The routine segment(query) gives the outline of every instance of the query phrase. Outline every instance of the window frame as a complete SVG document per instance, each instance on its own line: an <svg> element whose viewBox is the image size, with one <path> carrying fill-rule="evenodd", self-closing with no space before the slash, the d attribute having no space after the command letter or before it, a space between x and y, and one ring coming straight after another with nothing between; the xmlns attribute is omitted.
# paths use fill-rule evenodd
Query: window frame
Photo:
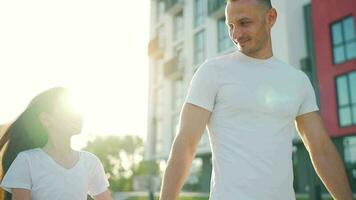
<svg viewBox="0 0 356 200"><path fill-rule="evenodd" d="M330 40L332 55L332 61L333 65L339 65L349 61L354 60L356 59L356 55L355 57L350 59L348 58L347 57L347 51L346 46L351 43L356 42L356 32L355 17L351 14L349 14L340 19L337 20L331 23L330 22L329 28ZM355 34L353 39L346 41L345 38L344 31L344 27L343 22L349 18L352 18L354 23L354 30ZM342 40L340 44L336 44L335 46L334 42L333 27L338 24L340 24L341 28L341 34ZM343 48L343 52L344 58L342 61L338 62L335 61L335 48L338 48L336 47L341 47Z"/></svg>
<svg viewBox="0 0 356 200"><path fill-rule="evenodd" d="M197 65L203 63L206 58L206 33L205 29L203 29L199 31L194 34L194 64ZM197 49L197 38L199 34L202 34L203 41L202 48ZM197 58L198 52L202 52L203 55L203 59L198 61Z"/></svg>
<svg viewBox="0 0 356 200"><path fill-rule="evenodd" d="M338 127L340 128L344 128L356 126L356 116L354 119L353 112L353 107L356 107L356 102L352 102L351 92L352 90L349 76L354 73L356 74L356 70L355 70L336 76L334 81L335 85L335 90L336 96L335 94L336 100L336 105L338 120ZM346 77L347 90L348 98L348 103L349 104L340 106L339 103L339 91L337 82L338 78L343 78L341 77ZM351 124L347 125L341 125L340 110L340 109L344 108L350 108L350 112ZM356 86L354 86L355 88L356 90Z"/></svg>

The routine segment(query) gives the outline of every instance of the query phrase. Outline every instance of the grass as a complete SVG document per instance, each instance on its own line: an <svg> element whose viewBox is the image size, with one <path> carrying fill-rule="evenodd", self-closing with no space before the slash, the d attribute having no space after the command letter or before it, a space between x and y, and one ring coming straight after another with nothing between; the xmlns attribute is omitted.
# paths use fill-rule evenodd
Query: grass
<svg viewBox="0 0 356 200"><path fill-rule="evenodd" d="M183 197L179 198L179 200L209 200L209 198L207 197ZM126 200L147 200L147 197L130 197ZM158 200L158 197L155 197L155 200Z"/></svg>
<svg viewBox="0 0 356 200"><path fill-rule="evenodd" d="M208 197L181 197L180 200L208 200ZM147 197L131 197L126 200L147 200ZM298 198L295 200L308 200L308 198ZM156 197L155 200L158 200L158 197ZM329 198L327 199L324 198L324 200L329 200ZM331 198L330 200L332 200Z"/></svg>
<svg viewBox="0 0 356 200"><path fill-rule="evenodd" d="M207 196L206 198L204 197L203 197L181 197L180 200L208 200ZM147 197L131 197L126 200L147 200ZM157 196L155 199L156 200L158 200Z"/></svg>

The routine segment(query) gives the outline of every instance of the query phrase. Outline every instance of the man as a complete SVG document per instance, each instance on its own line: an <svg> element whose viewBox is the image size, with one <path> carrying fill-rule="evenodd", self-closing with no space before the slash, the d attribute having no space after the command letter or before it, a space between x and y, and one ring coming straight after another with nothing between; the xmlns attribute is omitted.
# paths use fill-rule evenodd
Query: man
<svg viewBox="0 0 356 200"><path fill-rule="evenodd" d="M226 8L226 22L230 32L230 37L239 48L237 52L207 61L201 66L194 76L181 115L179 131L173 145L162 185L161 200L178 200L179 192L186 178L199 141L207 124L212 151L213 172L212 172L210 200L294 200L292 161L292 139L296 124L299 133L310 155L315 169L325 185L334 198L338 200L352 200L350 187L347 180L342 162L323 125L316 103L314 91L307 76L302 72L288 65L273 57L270 32L277 18L276 10L271 6L270 0L228 0Z"/></svg>

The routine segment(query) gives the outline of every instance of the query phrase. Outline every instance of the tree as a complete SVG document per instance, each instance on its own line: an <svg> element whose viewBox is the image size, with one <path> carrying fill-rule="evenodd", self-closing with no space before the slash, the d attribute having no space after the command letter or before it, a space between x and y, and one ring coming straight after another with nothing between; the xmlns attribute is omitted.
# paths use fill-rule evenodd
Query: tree
<svg viewBox="0 0 356 200"><path fill-rule="evenodd" d="M84 150L94 153L100 159L107 174L109 179L110 185L110 189L113 191L132 191L132 177L135 171L137 164L142 160L143 148L143 142L140 137L131 135L126 136L99 136L88 142Z"/></svg>

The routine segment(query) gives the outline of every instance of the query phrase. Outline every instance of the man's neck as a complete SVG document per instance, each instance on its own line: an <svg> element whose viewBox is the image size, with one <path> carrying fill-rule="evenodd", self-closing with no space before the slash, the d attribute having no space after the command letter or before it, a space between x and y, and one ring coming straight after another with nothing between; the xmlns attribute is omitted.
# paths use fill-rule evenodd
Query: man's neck
<svg viewBox="0 0 356 200"><path fill-rule="evenodd" d="M240 52L249 57L250 57L258 59L267 59L272 57L273 56L273 52L271 40L268 40L265 45L261 48L255 51L251 52Z"/></svg>
<svg viewBox="0 0 356 200"><path fill-rule="evenodd" d="M272 49L268 49L264 50L261 50L257 52L250 53L240 52L246 55L247 56L258 59L267 59L272 57L273 56L273 52Z"/></svg>

